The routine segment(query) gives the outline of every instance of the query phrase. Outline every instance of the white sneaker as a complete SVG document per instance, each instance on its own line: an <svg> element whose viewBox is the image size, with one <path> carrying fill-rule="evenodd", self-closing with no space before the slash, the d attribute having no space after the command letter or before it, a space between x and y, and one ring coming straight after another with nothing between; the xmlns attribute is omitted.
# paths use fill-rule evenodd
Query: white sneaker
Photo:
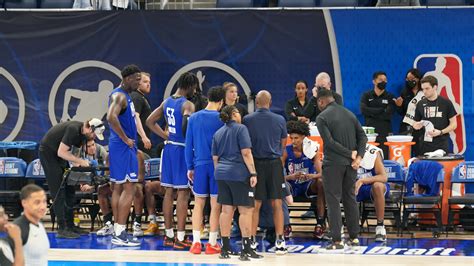
<svg viewBox="0 0 474 266"><path fill-rule="evenodd" d="M134 222L133 229L133 236L135 237L139 237L144 235L144 233L141 227L141 224L140 224L136 222Z"/></svg>
<svg viewBox="0 0 474 266"><path fill-rule="evenodd" d="M345 239L345 235L344 226L341 226L341 241L344 241Z"/></svg>
<svg viewBox="0 0 474 266"><path fill-rule="evenodd" d="M375 240L377 242L386 242L386 230L384 226L382 225L383 226L378 226L376 227Z"/></svg>
<svg viewBox="0 0 474 266"><path fill-rule="evenodd" d="M101 229L96 232L97 237L98 236L102 236L113 235L114 233L114 227L113 225L109 220Z"/></svg>
<svg viewBox="0 0 474 266"><path fill-rule="evenodd" d="M278 255L284 255L288 253L285 242L286 241L278 239L275 243L275 253Z"/></svg>

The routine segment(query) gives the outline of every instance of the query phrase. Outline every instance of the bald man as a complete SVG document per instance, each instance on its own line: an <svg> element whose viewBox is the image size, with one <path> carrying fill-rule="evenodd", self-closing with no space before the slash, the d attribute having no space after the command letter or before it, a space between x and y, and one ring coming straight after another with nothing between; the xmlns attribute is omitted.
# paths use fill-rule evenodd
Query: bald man
<svg viewBox="0 0 474 266"><path fill-rule="evenodd" d="M259 221L259 214L262 200L270 200L273 208L273 216L277 238L275 245L275 254L282 255L287 253L283 232L284 222L282 206L282 188L285 184L284 180L282 164L280 159L286 144L287 132L285 118L270 111L271 101L271 95L268 91L262 90L257 94L256 99L257 111L244 117L243 124L247 126L252 143L252 152L258 177L255 194L255 206L252 224L252 237L253 247L256 248L255 239L257 228Z"/></svg>

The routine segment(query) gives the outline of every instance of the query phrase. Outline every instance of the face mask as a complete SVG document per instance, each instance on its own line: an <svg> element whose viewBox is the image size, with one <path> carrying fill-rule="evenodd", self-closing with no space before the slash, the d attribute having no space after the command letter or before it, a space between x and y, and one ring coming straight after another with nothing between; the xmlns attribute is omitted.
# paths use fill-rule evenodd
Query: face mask
<svg viewBox="0 0 474 266"><path fill-rule="evenodd" d="M416 81L414 80L410 80L412 81L407 80L406 83L406 87L410 89L413 89L416 85Z"/></svg>
<svg viewBox="0 0 474 266"><path fill-rule="evenodd" d="M388 83L383 81L378 83L377 82L377 87L381 90L385 90L387 84Z"/></svg>

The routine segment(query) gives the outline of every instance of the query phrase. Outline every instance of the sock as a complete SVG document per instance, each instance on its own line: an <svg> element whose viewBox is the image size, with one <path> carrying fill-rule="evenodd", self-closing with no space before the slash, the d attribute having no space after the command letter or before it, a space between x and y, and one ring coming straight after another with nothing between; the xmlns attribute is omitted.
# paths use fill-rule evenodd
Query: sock
<svg viewBox="0 0 474 266"><path fill-rule="evenodd" d="M249 252L251 249L251 239L248 237L243 237L242 240L242 251Z"/></svg>
<svg viewBox="0 0 474 266"><path fill-rule="evenodd" d="M115 230L115 235L118 236L124 231L125 231L126 227L126 225L115 224L117 225L117 226Z"/></svg>
<svg viewBox="0 0 474 266"><path fill-rule="evenodd" d="M227 236L227 237L222 236L221 238L222 244L222 250L229 251L231 250L230 243L230 237Z"/></svg>
<svg viewBox="0 0 474 266"><path fill-rule="evenodd" d="M141 224L141 220L142 216L141 214L136 214L135 218L135 222Z"/></svg>
<svg viewBox="0 0 474 266"><path fill-rule="evenodd" d="M165 229L165 233L168 238L174 238L174 233L173 229Z"/></svg>
<svg viewBox="0 0 474 266"><path fill-rule="evenodd" d="M113 224L114 228L113 226L114 229L114 233L118 231L118 223L115 223Z"/></svg>
<svg viewBox="0 0 474 266"><path fill-rule="evenodd" d="M200 242L200 237L201 233L200 230L193 230L193 244L199 242L200 244L201 240ZM178 231L178 237L179 235L180 231L179 233Z"/></svg>
<svg viewBox="0 0 474 266"><path fill-rule="evenodd" d="M112 217L112 212L109 213L103 216L104 222L105 223L109 222L113 223L112 219L113 215Z"/></svg>
<svg viewBox="0 0 474 266"><path fill-rule="evenodd" d="M324 222L324 217L318 217L317 220L317 224L323 226L325 221Z"/></svg>
<svg viewBox="0 0 474 266"><path fill-rule="evenodd" d="M250 238L252 242L256 243L257 241L256 240L256 236L251 236Z"/></svg>
<svg viewBox="0 0 474 266"><path fill-rule="evenodd" d="M377 220L377 226L384 226L384 222L382 219L381 221Z"/></svg>
<svg viewBox="0 0 474 266"><path fill-rule="evenodd" d="M156 224L156 215L149 215L148 218L150 222L151 223Z"/></svg>
<svg viewBox="0 0 474 266"><path fill-rule="evenodd" d="M209 243L213 246L215 246L217 243L218 232L210 232L209 237Z"/></svg>
<svg viewBox="0 0 474 266"><path fill-rule="evenodd" d="M283 235L277 235L276 239L279 240L285 241L285 240Z"/></svg>
<svg viewBox="0 0 474 266"><path fill-rule="evenodd" d="M185 231L177 231L177 237L178 241L184 241L185 235ZM199 233L200 235L200 230Z"/></svg>

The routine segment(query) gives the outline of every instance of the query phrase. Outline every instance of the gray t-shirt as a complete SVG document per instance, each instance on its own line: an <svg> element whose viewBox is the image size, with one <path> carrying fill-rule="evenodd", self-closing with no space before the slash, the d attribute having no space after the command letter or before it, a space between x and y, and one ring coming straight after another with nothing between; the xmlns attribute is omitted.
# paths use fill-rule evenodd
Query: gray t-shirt
<svg viewBox="0 0 474 266"><path fill-rule="evenodd" d="M32 266L43 266L48 265L48 252L50 245L48 237L44 227L41 222L37 225L32 223L23 215L15 219L13 223L20 227L23 246L23 250L25 261L25 265Z"/></svg>

